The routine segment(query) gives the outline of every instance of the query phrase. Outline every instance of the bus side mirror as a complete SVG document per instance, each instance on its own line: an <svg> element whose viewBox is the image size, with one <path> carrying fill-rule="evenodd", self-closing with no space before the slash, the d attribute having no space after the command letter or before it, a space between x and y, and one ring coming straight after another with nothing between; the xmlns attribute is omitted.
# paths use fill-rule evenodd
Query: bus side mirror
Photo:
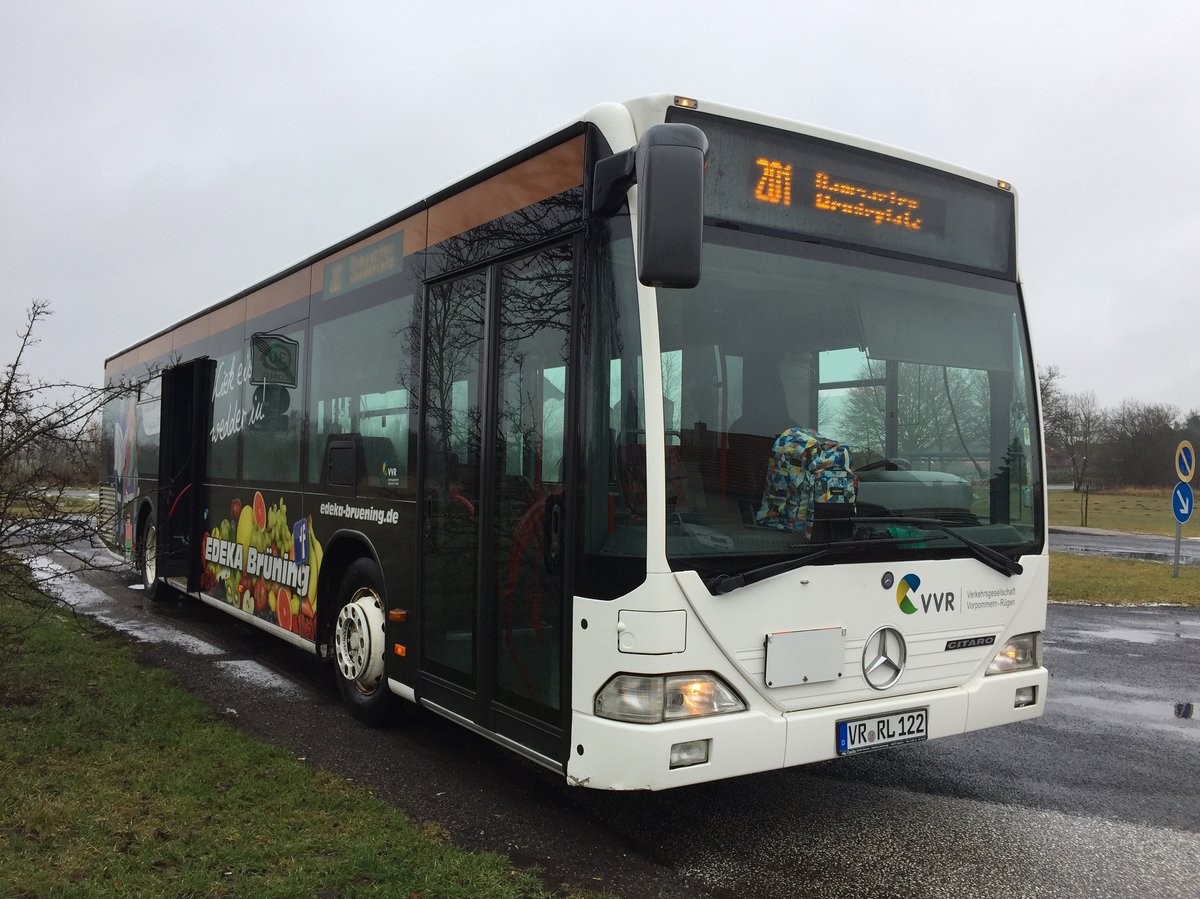
<svg viewBox="0 0 1200 899"><path fill-rule="evenodd" d="M697 126L677 123L655 125L646 131L636 149L636 169L638 185L638 278L644 285L658 287L691 288L699 284L701 273L701 250L703 238L704 168L708 144L706 136Z"/></svg>
<svg viewBox="0 0 1200 899"><path fill-rule="evenodd" d="M701 272L700 258L703 238L704 170L708 141L703 132L695 126L679 123L653 125L644 134L634 150L597 162L593 207L598 214L613 214L619 209L622 195L635 180L638 185L638 217L637 260L639 281L649 287L690 288L699 284Z"/></svg>

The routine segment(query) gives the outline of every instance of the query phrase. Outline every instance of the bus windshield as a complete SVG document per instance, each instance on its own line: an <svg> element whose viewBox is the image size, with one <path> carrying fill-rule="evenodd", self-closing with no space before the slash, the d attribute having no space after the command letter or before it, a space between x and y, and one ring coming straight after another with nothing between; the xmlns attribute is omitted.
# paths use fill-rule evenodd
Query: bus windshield
<svg viewBox="0 0 1200 899"><path fill-rule="evenodd" d="M1008 281L785 238L711 226L706 229L701 283L696 289L658 291L666 437L667 552L674 568L732 570L811 552L813 546L853 547L855 560L967 555L969 541L1012 554L1041 550L1040 460L1028 349L1017 284ZM846 560L845 552L814 554L814 564Z"/></svg>

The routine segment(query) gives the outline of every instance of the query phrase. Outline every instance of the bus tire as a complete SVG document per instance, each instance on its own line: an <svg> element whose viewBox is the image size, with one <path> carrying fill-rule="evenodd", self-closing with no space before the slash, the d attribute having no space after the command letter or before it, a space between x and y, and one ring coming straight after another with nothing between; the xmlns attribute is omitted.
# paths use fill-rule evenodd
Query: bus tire
<svg viewBox="0 0 1200 899"><path fill-rule="evenodd" d="M372 559L362 558L352 563L341 580L337 603L337 613L333 626L333 660L334 675L342 700L355 718L372 727L382 725L394 712L395 700L388 686L384 670L386 613L381 572Z"/></svg>
<svg viewBox="0 0 1200 899"><path fill-rule="evenodd" d="M137 555L144 593L152 601L157 601L165 597L166 587L158 577L157 567L157 532L154 523L147 520L141 531Z"/></svg>

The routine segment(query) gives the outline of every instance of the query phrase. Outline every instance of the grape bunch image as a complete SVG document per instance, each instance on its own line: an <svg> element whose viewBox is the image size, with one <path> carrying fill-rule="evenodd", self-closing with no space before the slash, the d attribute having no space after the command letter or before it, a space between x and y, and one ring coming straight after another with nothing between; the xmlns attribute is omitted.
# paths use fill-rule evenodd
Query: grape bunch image
<svg viewBox="0 0 1200 899"><path fill-rule="evenodd" d="M203 540L201 590L249 613L306 639L316 639L317 581L323 550L313 531L311 516L290 522L283 497L269 508L261 492L255 492L252 502L244 504L239 496L231 500L228 517L206 534Z"/></svg>

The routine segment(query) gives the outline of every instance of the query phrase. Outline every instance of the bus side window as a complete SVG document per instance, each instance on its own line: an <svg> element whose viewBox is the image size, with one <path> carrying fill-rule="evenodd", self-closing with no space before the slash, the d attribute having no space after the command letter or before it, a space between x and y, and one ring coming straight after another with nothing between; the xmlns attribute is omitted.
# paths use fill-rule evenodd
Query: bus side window
<svg viewBox="0 0 1200 899"><path fill-rule="evenodd" d="M285 330L281 336L295 342L295 356L290 363L291 383L254 383L253 377L248 377L243 388L243 408L246 414L243 436L241 477L253 483L272 481L292 484L299 483L303 410L302 387L290 385L302 383L298 375L303 369L307 344L304 329ZM255 355L253 337L247 343L247 364L251 364Z"/></svg>
<svg viewBox="0 0 1200 899"><path fill-rule="evenodd" d="M414 336L413 296L403 296L317 323L313 329L313 352L308 420L308 439L313 450L321 449L332 435L357 434L364 457L357 490L389 497L399 493L411 496L415 489L415 477L412 427L415 421L414 359L420 359ZM323 480L324 453L310 451L307 480L314 485ZM370 365L347 365L346 359L392 359L381 378L379 369Z"/></svg>

